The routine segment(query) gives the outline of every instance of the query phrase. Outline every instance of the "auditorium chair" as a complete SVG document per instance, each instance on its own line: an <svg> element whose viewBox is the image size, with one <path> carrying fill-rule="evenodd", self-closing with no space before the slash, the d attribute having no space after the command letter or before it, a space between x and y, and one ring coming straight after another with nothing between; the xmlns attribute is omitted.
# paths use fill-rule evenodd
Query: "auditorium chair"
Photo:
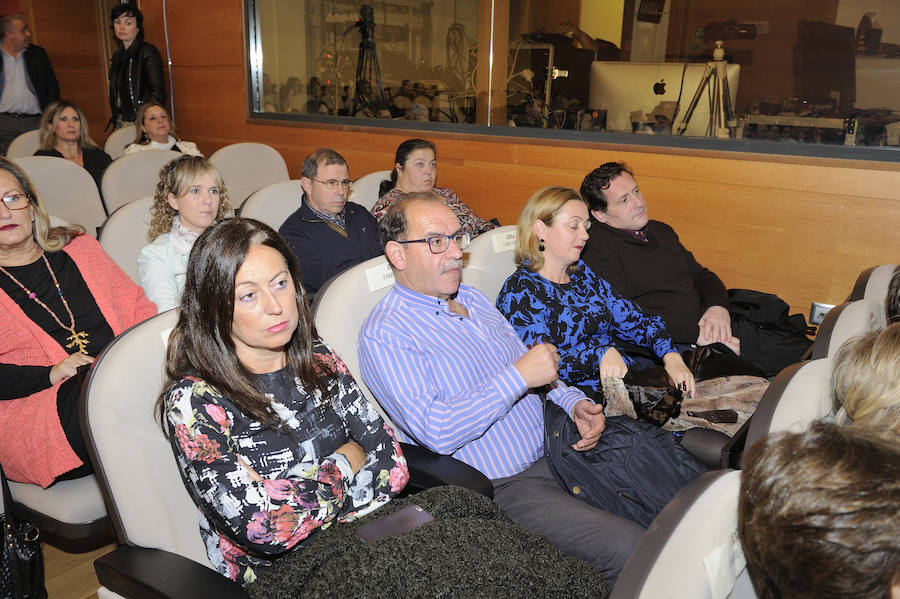
<svg viewBox="0 0 900 599"><path fill-rule="evenodd" d="M747 447L770 433L785 431L798 432L805 430L813 421L830 415L833 411L830 384L833 362L826 357L797 363L784 368L771 382L759 402L756 410L749 422L746 443Z"/></svg>
<svg viewBox="0 0 900 599"><path fill-rule="evenodd" d="M740 472L728 469L704 473L675 495L649 526L618 578L609 599L655 599L663 597L682 597L694 599L754 599L756 595L745 566L745 561L737 534L737 509L740 481Z"/></svg>
<svg viewBox="0 0 900 599"><path fill-rule="evenodd" d="M133 142L136 136L136 128L133 126L125 126L112 132L106 140L104 146L104 150L114 161L124 155L124 149Z"/></svg>
<svg viewBox="0 0 900 599"><path fill-rule="evenodd" d="M351 194L349 200L371 211L380 196L379 189L382 182L390 179L392 170L383 170L370 173L355 180L350 187Z"/></svg>
<svg viewBox="0 0 900 599"><path fill-rule="evenodd" d="M244 218L250 218L258 220L268 225L277 231L288 217L301 206L303 191L298 180L289 180L271 184L253 193L241 206L240 216Z"/></svg>
<svg viewBox="0 0 900 599"><path fill-rule="evenodd" d="M171 150L146 150L123 156L112 162L103 175L101 186L107 214L111 214L121 206L144 197L154 194L159 180L159 173L162 167L169 162L184 154Z"/></svg>
<svg viewBox="0 0 900 599"><path fill-rule="evenodd" d="M313 317L318 334L341 357L365 396L388 423L392 422L362 379L360 372L357 344L361 327L375 305L388 294L394 282L394 275L386 258L382 255L359 264L337 275L325 283L316 295L312 308ZM489 480L477 470L451 457L436 454L422 447L404 444L404 453L423 467L411 478L410 487L415 490L437 485L442 481L471 488L489 497L493 497L493 488Z"/></svg>
<svg viewBox="0 0 900 599"><path fill-rule="evenodd" d="M68 223L82 225L88 234L95 237L106 216L95 182L85 169L73 162L58 157L46 156L29 156L13 160L25 173L31 181L36 192L41 198L48 213Z"/></svg>
<svg viewBox="0 0 900 599"><path fill-rule="evenodd" d="M486 232L474 238L466 252L462 274L462 283L476 288L484 293L492 303L494 303L505 281L516 269L514 259L517 237L517 226L509 225Z"/></svg>
<svg viewBox="0 0 900 599"><path fill-rule="evenodd" d="M245 142L232 144L221 148L209 156L209 161L217 167L224 181L232 207L239 212L243 203L250 195L268 185L290 179L287 166L281 154L274 148L266 144Z"/></svg>
<svg viewBox="0 0 900 599"><path fill-rule="evenodd" d="M846 301L854 301L865 298L872 300L883 305L887 297L888 288L897 264L883 264L883 265L871 267L861 272L857 279L851 292Z"/></svg>
<svg viewBox="0 0 900 599"><path fill-rule="evenodd" d="M878 301L864 297L864 298L839 305L829 311L818 330L811 351L812 360L828 357L833 359L842 345L849 339L869 331L883 329L886 325L884 298Z"/></svg>
<svg viewBox="0 0 900 599"><path fill-rule="evenodd" d="M36 151L40 148L40 129L35 129L18 135L10 144L7 149L6 156L9 159L13 159L33 156Z"/></svg>
<svg viewBox="0 0 900 599"><path fill-rule="evenodd" d="M140 285L140 281L137 262L140 250L149 243L147 238L150 222L150 210L154 201L154 196L149 196L128 203L119 207L108 217L102 228L99 239L101 245L107 253L134 282Z"/></svg>

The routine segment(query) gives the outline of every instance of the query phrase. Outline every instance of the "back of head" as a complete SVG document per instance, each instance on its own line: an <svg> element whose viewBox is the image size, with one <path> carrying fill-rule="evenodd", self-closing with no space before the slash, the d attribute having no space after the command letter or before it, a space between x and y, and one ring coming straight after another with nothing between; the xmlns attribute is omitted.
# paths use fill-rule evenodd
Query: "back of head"
<svg viewBox="0 0 900 599"><path fill-rule="evenodd" d="M900 321L880 331L871 331L847 341L841 348L836 358L831 382L832 398L836 410L843 407L850 419L856 424L876 425L900 431Z"/></svg>
<svg viewBox="0 0 900 599"><path fill-rule="evenodd" d="M817 421L807 432L775 434L761 440L749 448L743 457L738 519L738 530L751 579L759 598L835 599L839 598L884 599L893 585L900 582L900 435L867 427L849 428Z"/></svg>
<svg viewBox="0 0 900 599"><path fill-rule="evenodd" d="M517 224L517 245L515 255L515 262L519 267L527 263L526 268L533 272L539 270L544 264L543 252L540 248L542 241L538 239L533 227L535 222L539 220L550 226L557 211L569 201L573 200L586 202L578 192L571 188L553 186L542 189L534 193L529 199L523 209Z"/></svg>
<svg viewBox="0 0 900 599"><path fill-rule="evenodd" d="M900 264L895 269L888 287L888 293L885 301L886 305L886 315L888 324L900 322Z"/></svg>
<svg viewBox="0 0 900 599"><path fill-rule="evenodd" d="M587 175L583 181L580 190L581 195L588 203L591 211L607 212L608 202L604 194L605 190L609 188L611 182L623 173L633 176L633 172L622 162L607 162L596 168Z"/></svg>
<svg viewBox="0 0 900 599"><path fill-rule="evenodd" d="M420 138L414 138L403 141L398 147L395 154L395 167L392 169L390 181L385 180L381 184L379 190L379 197L385 194L396 186L398 174L397 173L396 164L404 165L412 152L421 149L430 149L437 157L436 147L434 143Z"/></svg>
<svg viewBox="0 0 900 599"><path fill-rule="evenodd" d="M329 148L318 148L304 159L301 169L301 176L311 179L315 178L320 167L324 167L332 165L348 165L343 156L334 150Z"/></svg>

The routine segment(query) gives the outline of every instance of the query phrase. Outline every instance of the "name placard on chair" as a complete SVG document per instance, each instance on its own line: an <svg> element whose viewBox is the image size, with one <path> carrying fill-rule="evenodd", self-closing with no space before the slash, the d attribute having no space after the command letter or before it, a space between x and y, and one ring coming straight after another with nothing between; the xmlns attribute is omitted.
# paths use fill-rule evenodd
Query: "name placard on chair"
<svg viewBox="0 0 900 599"><path fill-rule="evenodd" d="M366 271L366 275L369 291L373 292L391 286L394 282L394 273L389 263L385 262L384 264L371 268Z"/></svg>
<svg viewBox="0 0 900 599"><path fill-rule="evenodd" d="M501 253L507 251L515 250L517 241L517 232L514 230L492 234L491 238L494 251L494 253Z"/></svg>

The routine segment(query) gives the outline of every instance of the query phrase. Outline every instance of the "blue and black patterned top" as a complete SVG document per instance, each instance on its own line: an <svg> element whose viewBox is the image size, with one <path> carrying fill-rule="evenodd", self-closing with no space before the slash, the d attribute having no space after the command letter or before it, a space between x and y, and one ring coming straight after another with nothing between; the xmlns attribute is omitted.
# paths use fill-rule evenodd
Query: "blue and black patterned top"
<svg viewBox="0 0 900 599"><path fill-rule="evenodd" d="M615 347L617 338L650 349L659 357L677 350L661 317L644 314L637 305L624 298L580 260L570 275L570 283L556 284L521 266L507 279L497 298L497 308L505 315L526 345L548 342L556 345L561 359L559 367L560 378L568 384L600 389L599 364L607 348ZM631 360L623 355L627 364Z"/></svg>

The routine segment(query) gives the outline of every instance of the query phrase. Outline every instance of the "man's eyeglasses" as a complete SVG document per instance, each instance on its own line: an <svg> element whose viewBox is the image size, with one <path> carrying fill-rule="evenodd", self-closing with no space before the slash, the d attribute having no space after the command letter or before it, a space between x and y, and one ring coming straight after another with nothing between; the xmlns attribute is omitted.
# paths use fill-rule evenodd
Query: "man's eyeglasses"
<svg viewBox="0 0 900 599"><path fill-rule="evenodd" d="M349 188L352 182L351 180L344 179L346 180L331 179L323 181L315 179L310 179L322 184L329 190L333 191L337 190L340 185L345 188Z"/></svg>
<svg viewBox="0 0 900 599"><path fill-rule="evenodd" d="M19 194L10 194L2 197L2 201L5 207L11 210L20 210L28 207L30 203L30 197L23 193Z"/></svg>
<svg viewBox="0 0 900 599"><path fill-rule="evenodd" d="M460 250L464 250L469 246L471 239L471 235L466 232L458 232L450 235L440 234L432 235L426 238L413 240L398 241L398 243L404 244L409 243L427 243L430 250L433 254L437 254L444 253L449 247L450 239L456 243Z"/></svg>

